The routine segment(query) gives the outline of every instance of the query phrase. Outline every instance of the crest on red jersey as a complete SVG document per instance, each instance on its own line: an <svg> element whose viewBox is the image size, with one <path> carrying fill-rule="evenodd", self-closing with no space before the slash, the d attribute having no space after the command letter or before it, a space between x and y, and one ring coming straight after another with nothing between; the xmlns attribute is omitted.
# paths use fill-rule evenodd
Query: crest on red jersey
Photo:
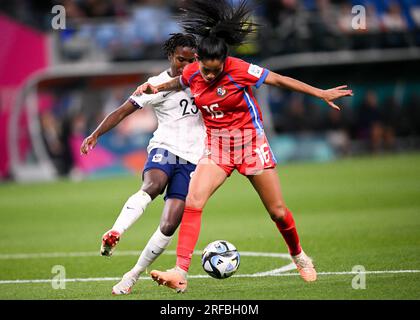
<svg viewBox="0 0 420 320"><path fill-rule="evenodd" d="M218 96L222 97L226 95L227 91L227 89L223 86L221 86L217 88L216 93Z"/></svg>

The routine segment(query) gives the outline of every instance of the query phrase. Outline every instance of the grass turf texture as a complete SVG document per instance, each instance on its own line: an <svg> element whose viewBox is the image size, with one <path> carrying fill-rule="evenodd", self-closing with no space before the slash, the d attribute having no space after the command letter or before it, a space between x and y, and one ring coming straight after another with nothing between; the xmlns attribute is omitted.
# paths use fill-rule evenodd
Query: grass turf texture
<svg viewBox="0 0 420 320"><path fill-rule="evenodd" d="M280 165L278 171L287 205L293 211L304 250L314 258L318 272L350 272L355 265L362 265L368 270L420 270L420 154L400 155L346 159L331 163ZM118 251L141 250L158 225L163 204L162 198L156 199L139 220L124 236L118 246L115 256L110 259L99 256L100 239L103 233L110 228L128 196L135 192L139 184L138 177L125 177L116 179L91 180L80 182L61 181L56 183L21 185L10 183L0 185L0 221L3 245L0 250L0 280L51 279L56 275L51 273L53 265L64 265L67 278L87 278L120 277L137 262L137 256L118 256ZM420 273L400 273L395 274L366 274L366 290L354 290L351 285L354 275L320 275L317 283L305 283L297 276L246 278L234 277L222 280L208 278L190 279L188 293L180 295L149 280L140 280L129 296L111 297L111 288L118 281L68 282L65 290L56 290L48 283L0 284L0 299L169 299L173 300L198 299L420 299ZM204 212L201 235L196 249L201 250L211 241L225 239L231 242L241 251L287 253L286 246L251 185L241 175L235 174L212 197ZM280 258L243 256L237 275L268 271L290 263ZM14 259L4 258L4 254L29 253L51 253L55 252L98 252L98 256ZM175 255L163 254L150 269L168 269L175 263ZM190 275L205 274L200 265L200 256L194 255ZM176 236L167 250L175 250L177 241Z"/></svg>

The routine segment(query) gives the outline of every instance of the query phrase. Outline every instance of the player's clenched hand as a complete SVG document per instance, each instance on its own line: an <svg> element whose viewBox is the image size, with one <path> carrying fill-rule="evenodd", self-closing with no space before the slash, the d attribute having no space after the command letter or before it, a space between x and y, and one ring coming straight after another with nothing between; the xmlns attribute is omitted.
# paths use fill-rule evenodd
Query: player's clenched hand
<svg viewBox="0 0 420 320"><path fill-rule="evenodd" d="M149 94L154 94L158 93L158 89L149 83L147 82L143 84L139 86L138 86L134 93L134 95Z"/></svg>
<svg viewBox="0 0 420 320"><path fill-rule="evenodd" d="M326 90L323 90L321 98L333 108L339 110L340 110L340 106L339 108L333 101L339 98L346 96L353 96L353 94L352 90L347 89L347 85L344 85L334 88Z"/></svg>
<svg viewBox="0 0 420 320"><path fill-rule="evenodd" d="M84 139L84 140L81 145L80 150L81 154L88 154L89 150L91 150L94 148L97 143L97 137L93 135L91 135Z"/></svg>

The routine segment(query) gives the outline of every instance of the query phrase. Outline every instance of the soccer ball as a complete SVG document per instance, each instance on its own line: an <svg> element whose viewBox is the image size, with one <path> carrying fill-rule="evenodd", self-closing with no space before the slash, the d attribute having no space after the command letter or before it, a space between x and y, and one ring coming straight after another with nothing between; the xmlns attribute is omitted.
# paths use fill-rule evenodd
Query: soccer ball
<svg viewBox="0 0 420 320"><path fill-rule="evenodd" d="M238 269L240 262L240 255L235 246L229 242L224 240L217 240L207 245L202 254L202 266L205 271L212 277L218 279L222 279L227 278L233 275Z"/></svg>

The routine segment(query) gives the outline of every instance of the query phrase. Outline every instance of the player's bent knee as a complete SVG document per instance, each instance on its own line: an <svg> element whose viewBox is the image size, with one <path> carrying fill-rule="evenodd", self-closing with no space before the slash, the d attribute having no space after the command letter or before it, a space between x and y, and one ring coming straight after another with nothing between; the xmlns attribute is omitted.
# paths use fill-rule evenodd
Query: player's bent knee
<svg viewBox="0 0 420 320"><path fill-rule="evenodd" d="M268 211L272 220L275 221L281 221L285 218L287 210L287 208L282 204L276 204L278 205L274 205L268 208Z"/></svg>
<svg viewBox="0 0 420 320"><path fill-rule="evenodd" d="M145 192L149 194L152 199L156 198L162 191L164 189L165 185L162 185L162 183L151 181L143 183L143 184L141 189Z"/></svg>
<svg viewBox="0 0 420 320"><path fill-rule="evenodd" d="M166 236L172 236L175 232L178 226L178 224L171 223L167 221L162 221L160 224L160 231Z"/></svg>
<svg viewBox="0 0 420 320"><path fill-rule="evenodd" d="M193 193L189 192L186 199L186 207L194 208L198 209L202 209L204 206L207 200L207 198L196 193Z"/></svg>
<svg viewBox="0 0 420 320"><path fill-rule="evenodd" d="M197 209L201 209L203 208L206 201L205 200L205 199L197 197L187 197L186 202L186 207L188 207Z"/></svg>

